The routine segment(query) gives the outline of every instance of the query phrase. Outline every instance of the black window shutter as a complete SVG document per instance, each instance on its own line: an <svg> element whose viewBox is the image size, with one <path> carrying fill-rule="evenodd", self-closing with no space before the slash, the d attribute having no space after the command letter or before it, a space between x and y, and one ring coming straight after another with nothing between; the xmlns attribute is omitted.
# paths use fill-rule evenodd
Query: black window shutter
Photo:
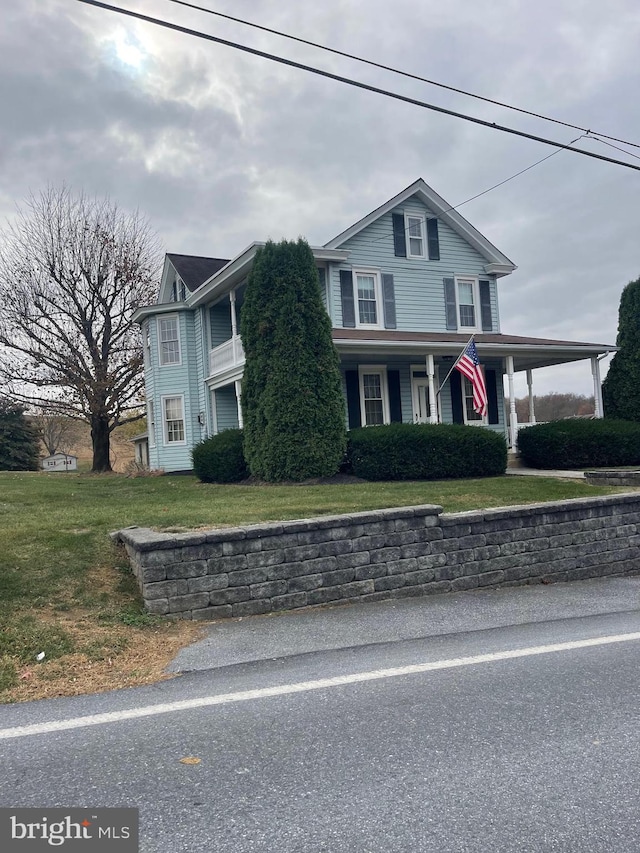
<svg viewBox="0 0 640 853"><path fill-rule="evenodd" d="M487 280L480 280L479 284L482 331L493 331L491 307L490 282Z"/></svg>
<svg viewBox="0 0 640 853"><path fill-rule="evenodd" d="M458 327L457 318L457 310L455 292L455 282L453 278L443 278L444 289L444 293L446 313L446 326L447 330L456 331Z"/></svg>
<svg viewBox="0 0 640 853"><path fill-rule="evenodd" d="M453 422L456 424L463 424L464 422L461 379L461 375L457 369L453 369L449 379L451 395L452 411Z"/></svg>
<svg viewBox="0 0 640 853"><path fill-rule="evenodd" d="M488 402L488 420L489 424L499 424L497 389L497 380L496 371L492 369L485 369L485 380Z"/></svg>
<svg viewBox="0 0 640 853"><path fill-rule="evenodd" d="M438 227L438 222L437 218L427 218L428 253L429 260L440 260Z"/></svg>
<svg viewBox="0 0 640 853"><path fill-rule="evenodd" d="M352 272L348 270L340 270L340 282L342 309L342 325L346 328L355 328L356 324L355 317L354 292L353 287L353 279Z"/></svg>
<svg viewBox="0 0 640 853"><path fill-rule="evenodd" d="M389 370L387 375L388 381L390 420L393 423L402 421L401 393L400 384L400 372L397 370Z"/></svg>
<svg viewBox="0 0 640 853"><path fill-rule="evenodd" d="M394 286L394 278L392 274L388 274L382 273L382 280L383 299L384 317L384 326L388 329L396 329L396 312Z"/></svg>
<svg viewBox="0 0 640 853"><path fill-rule="evenodd" d="M345 374L347 398L348 425L350 429L358 428L362 426L360 402L359 377L357 370L346 370Z"/></svg>
<svg viewBox="0 0 640 853"><path fill-rule="evenodd" d="M404 219L404 214L392 214L394 245L394 252L396 257L406 257L406 239Z"/></svg>

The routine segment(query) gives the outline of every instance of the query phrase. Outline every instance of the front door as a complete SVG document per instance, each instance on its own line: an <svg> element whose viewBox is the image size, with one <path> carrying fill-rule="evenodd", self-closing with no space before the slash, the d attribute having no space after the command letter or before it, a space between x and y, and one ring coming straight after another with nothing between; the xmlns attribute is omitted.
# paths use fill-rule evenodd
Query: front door
<svg viewBox="0 0 640 853"><path fill-rule="evenodd" d="M412 381L413 417L414 423L430 423L430 418L429 383L427 378L417 377L413 376Z"/></svg>
<svg viewBox="0 0 640 853"><path fill-rule="evenodd" d="M414 424L426 424L431 423L431 402L429 396L429 379L425 371L412 368L411 375L411 398L413 405L413 420ZM437 375L435 378L435 387L438 388Z"/></svg>

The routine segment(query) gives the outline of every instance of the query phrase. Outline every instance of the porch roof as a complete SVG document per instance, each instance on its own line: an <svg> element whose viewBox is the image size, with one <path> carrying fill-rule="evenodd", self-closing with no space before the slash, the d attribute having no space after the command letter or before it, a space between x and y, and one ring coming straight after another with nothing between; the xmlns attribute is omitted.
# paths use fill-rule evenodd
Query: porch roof
<svg viewBox="0 0 640 853"><path fill-rule="evenodd" d="M381 357L386 353L413 356L424 356L428 353L438 356L457 358L470 338L466 333L438 332L422 332L333 328L332 337L339 352ZM548 339L492 333L478 333L473 336L480 359L513 356L515 371L545 367L584 359L616 351L616 345Z"/></svg>

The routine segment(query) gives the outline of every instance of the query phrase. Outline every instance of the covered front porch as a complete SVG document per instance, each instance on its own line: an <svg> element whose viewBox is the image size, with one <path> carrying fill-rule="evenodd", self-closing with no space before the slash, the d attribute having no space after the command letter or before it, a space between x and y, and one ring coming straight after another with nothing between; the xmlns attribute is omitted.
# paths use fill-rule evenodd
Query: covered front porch
<svg viewBox="0 0 640 853"><path fill-rule="evenodd" d="M510 448L516 451L518 429L536 422L534 402L534 373L536 369L583 360L593 382L595 405L594 417L603 417L600 362L603 357L617 349L612 345L544 339L496 334L476 334L474 339L487 386L490 410L484 420L473 412L467 381L455 370L446 378L469 339L465 335L446 333L424 333L374 330L334 329L333 336L344 370L350 427L381 421L472 423L503 431ZM527 423L519 424L515 404L514 376L525 373L529 400L529 417ZM387 397L387 407L369 402L376 394ZM400 418L397 405L393 413L393 399L400 397ZM399 381L392 374L397 365Z"/></svg>

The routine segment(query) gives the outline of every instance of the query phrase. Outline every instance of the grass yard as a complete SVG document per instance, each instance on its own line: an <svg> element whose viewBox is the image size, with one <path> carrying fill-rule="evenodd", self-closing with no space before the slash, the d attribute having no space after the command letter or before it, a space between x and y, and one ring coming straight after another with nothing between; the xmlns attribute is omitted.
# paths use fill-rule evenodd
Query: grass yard
<svg viewBox="0 0 640 853"><path fill-rule="evenodd" d="M629 489L589 486L583 481L530 477L513 477L435 482L356 483L333 485L275 486L207 486L188 476L127 478L120 475L5 473L0 473L0 701L9 702L93 692L151 682L163 677L164 668L181 647L195 639L203 628L188 622L170 623L143 613L135 583L123 553L111 544L107 532L129 525L181 530L374 509L394 506L436 503L448 512L612 493Z"/></svg>

